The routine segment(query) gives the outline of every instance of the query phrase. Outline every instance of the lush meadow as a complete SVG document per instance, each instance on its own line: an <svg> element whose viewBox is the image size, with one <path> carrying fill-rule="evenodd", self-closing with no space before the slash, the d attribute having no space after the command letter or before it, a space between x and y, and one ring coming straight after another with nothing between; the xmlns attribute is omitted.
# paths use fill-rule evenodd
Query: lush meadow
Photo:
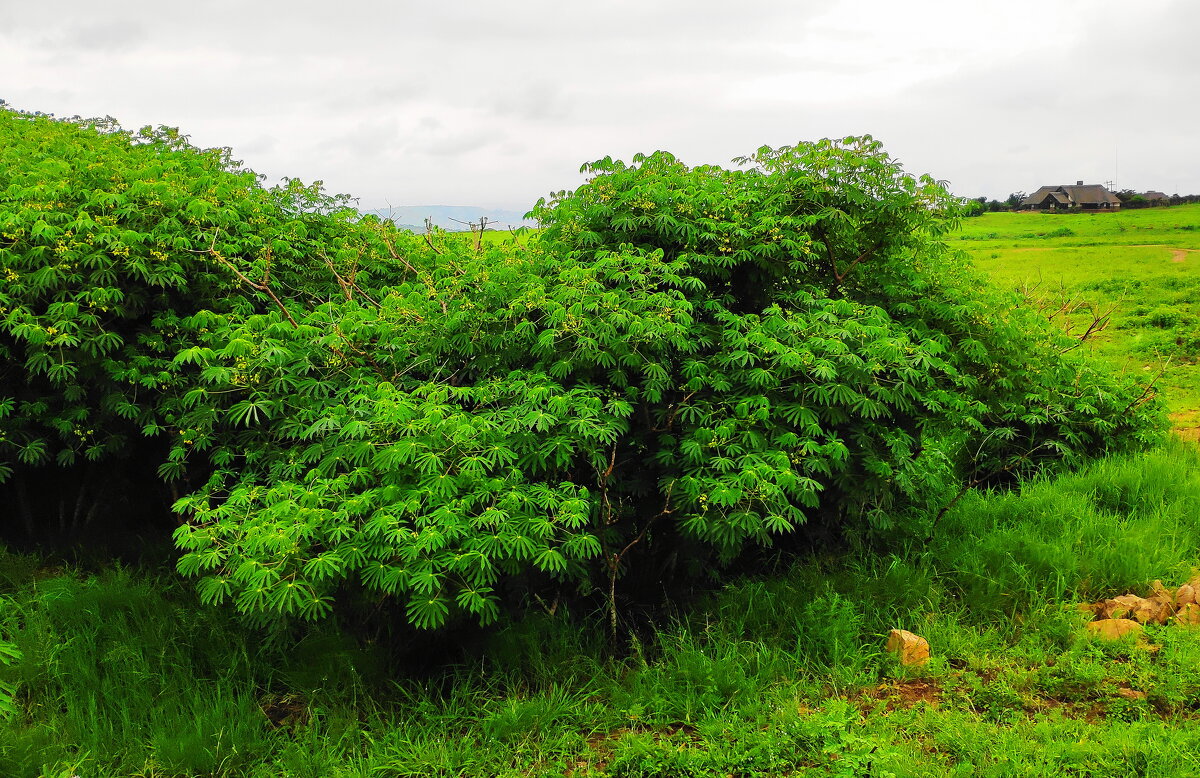
<svg viewBox="0 0 1200 778"><path fill-rule="evenodd" d="M1092 214L996 213L965 220L952 243L968 252L999 286L1022 290L1042 303L1047 315L1056 314L1063 327L1081 335L1097 315L1110 317L1105 329L1084 345L1122 371L1140 372L1156 380L1178 431L1194 440L1200 431L1200 204Z"/></svg>

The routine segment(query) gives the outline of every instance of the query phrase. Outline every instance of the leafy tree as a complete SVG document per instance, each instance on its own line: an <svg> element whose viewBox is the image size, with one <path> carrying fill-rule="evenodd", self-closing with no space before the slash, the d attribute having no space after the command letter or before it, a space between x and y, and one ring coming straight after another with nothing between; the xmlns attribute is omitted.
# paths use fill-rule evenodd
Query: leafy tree
<svg viewBox="0 0 1200 778"><path fill-rule="evenodd" d="M964 217L975 217L983 215L988 210L986 197L981 196L976 198L966 200L963 204L961 215Z"/></svg>
<svg viewBox="0 0 1200 778"><path fill-rule="evenodd" d="M1076 343L1063 341L1015 298L987 291L987 285L941 238L956 223L957 203L937 181L907 176L872 138L849 138L775 150L765 149L742 161L750 170L689 169L668 154L657 154L631 166L605 159L587 168L595 178L577 192L535 212L547 225L545 240L565 242L570 250L603 251L629 244L688 264L718 306L759 316L811 306L809 300L854 301L858 309L837 312L837 327L879 318L881 329L869 331L862 347L837 330L847 361L888 377L865 378L843 371L790 373L772 364L771 372L784 388L803 387L801 401L837 441L853 441L853 455L834 465L820 486L843 514L856 509L886 523L899 502L928 505L917 493L946 482L932 475L935 461L946 464L954 482L985 483L1004 473L1028 471L1040 460L1068 457L1132 442L1146 427L1147 419L1123 416L1143 409L1143 396L1127 382L1101 375L1084 359L1063 357ZM917 368L896 378L883 372L902 354ZM890 363L855 348L902 346ZM811 349L815 339L806 334L800 347Z"/></svg>
<svg viewBox="0 0 1200 778"><path fill-rule="evenodd" d="M337 583L355 569L369 588L406 597L412 621L431 627L457 609L488 619L505 584L558 577L613 590L637 552L648 560L732 558L748 544L771 544L814 516L864 530L922 533L963 488L1033 471L1045 463L1138 444L1154 417L1132 384L1098 373L1016 298L983 292L985 285L941 239L954 223L957 204L937 181L910 178L868 138L759 151L744 170L687 167L668 154L592 164L588 184L534 208L545 229L523 252L410 242L405 255L432 275L382 290L378 306L351 301L305 313L294 330L274 312L247 320L202 321L212 340L195 353L212 383L181 418L226 466L179 507L195 519L177 533L185 571L207 574L201 589L212 599L234 598L245 611L318 614L330 608ZM263 377L252 395L236 392L234 342L249 374ZM181 469L191 454L178 446L172 454Z"/></svg>
<svg viewBox="0 0 1200 778"><path fill-rule="evenodd" d="M100 434L147 438L161 445L158 473L178 494L180 571L201 576L200 594L257 618L322 617L348 588L401 599L413 625L434 628L458 613L491 620L508 592L563 586L599 589L615 604L617 580L634 568L686 571L785 539L814 519L862 537L922 536L963 489L1144 441L1158 419L1150 395L1128 381L1099 372L1018 298L991 292L944 240L961 206L937 180L909 176L869 137L761 149L734 168L690 167L664 152L586 166L588 183L534 207L544 228L523 245L470 242L445 235L416 236L355 215L314 187L264 188L224 152L193 149L175 132L124 133L111 126L7 115L1 133L18 151L3 160L0 259L5 450L23 468L118 456L122 447L91 442Z"/></svg>

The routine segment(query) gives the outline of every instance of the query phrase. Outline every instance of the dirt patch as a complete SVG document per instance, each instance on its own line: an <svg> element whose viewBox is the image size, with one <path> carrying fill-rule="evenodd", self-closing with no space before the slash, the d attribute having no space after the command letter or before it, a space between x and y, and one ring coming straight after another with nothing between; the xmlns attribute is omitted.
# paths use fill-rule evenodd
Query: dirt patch
<svg viewBox="0 0 1200 778"><path fill-rule="evenodd" d="M272 729L289 728L296 728L307 724L310 716L310 711L303 701L293 695L269 695L260 700L260 708Z"/></svg>
<svg viewBox="0 0 1200 778"><path fill-rule="evenodd" d="M910 708L922 703L936 708L941 699L941 693L938 687L925 681L915 680L908 680L882 684L865 692L868 698L884 702L884 709L888 711Z"/></svg>
<svg viewBox="0 0 1200 778"><path fill-rule="evenodd" d="M1130 248L1162 248L1171 250L1171 261L1174 263L1181 263L1186 261L1189 253L1199 251L1198 249L1186 248L1181 248L1160 244L1111 244L1114 246L1122 246Z"/></svg>
<svg viewBox="0 0 1200 778"><path fill-rule="evenodd" d="M1179 428L1178 427L1173 430L1175 436L1182 440L1190 442L1200 442L1200 426L1195 427Z"/></svg>
<svg viewBox="0 0 1200 778"><path fill-rule="evenodd" d="M1170 413L1169 418L1172 425L1172 431L1174 435L1183 440L1191 442L1200 442L1200 417L1195 409L1181 412Z"/></svg>

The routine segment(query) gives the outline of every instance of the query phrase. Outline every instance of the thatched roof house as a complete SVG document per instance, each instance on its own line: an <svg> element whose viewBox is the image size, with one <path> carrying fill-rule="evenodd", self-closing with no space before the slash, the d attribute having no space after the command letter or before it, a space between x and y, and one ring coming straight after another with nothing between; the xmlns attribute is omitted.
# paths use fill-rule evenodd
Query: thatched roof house
<svg viewBox="0 0 1200 778"><path fill-rule="evenodd" d="M1019 205L1020 209L1039 210L1061 210L1066 209L1089 210L1119 209L1122 203L1117 196L1099 184L1084 185L1081 180L1074 185L1044 186L1022 200Z"/></svg>

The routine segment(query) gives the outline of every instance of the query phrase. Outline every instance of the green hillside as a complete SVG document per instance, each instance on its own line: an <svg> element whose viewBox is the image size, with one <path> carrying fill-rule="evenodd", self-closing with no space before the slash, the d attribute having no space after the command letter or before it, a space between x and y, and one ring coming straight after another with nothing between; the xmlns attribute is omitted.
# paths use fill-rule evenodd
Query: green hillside
<svg viewBox="0 0 1200 778"><path fill-rule="evenodd" d="M967 251L998 286L1020 290L1039 301L1048 316L1068 305L1054 320L1081 335L1097 314L1111 317L1107 327L1084 346L1120 370L1158 378L1157 382L1179 434L1195 440L1200 430L1200 205L1181 206L1098 214L993 213L966 220L951 242Z"/></svg>

